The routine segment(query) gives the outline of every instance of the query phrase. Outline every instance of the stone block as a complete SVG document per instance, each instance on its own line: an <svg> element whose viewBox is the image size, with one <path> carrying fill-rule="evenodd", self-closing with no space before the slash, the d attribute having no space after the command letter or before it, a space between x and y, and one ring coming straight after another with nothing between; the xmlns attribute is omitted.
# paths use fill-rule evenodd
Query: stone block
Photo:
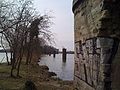
<svg viewBox="0 0 120 90"><path fill-rule="evenodd" d="M117 71L120 66L119 64L120 56L120 52L117 52L118 51L120 51L118 47L118 50L117 49L118 45L118 41L116 41L116 37L120 42L120 20L119 16L120 10L119 5L120 7L120 1L118 0L91 0L82 0L78 1L76 0L73 5L74 18L75 22L74 24L75 28L75 41L80 41L81 43L80 45L78 44L75 45L77 53L77 58L74 60L79 62L79 68L80 68L77 73L75 68L75 74L78 73L77 75L81 78L75 78L76 83L78 90L111 90L111 88L114 90L120 90L120 80L118 80L119 76L120 73L118 72ZM86 79L87 77L87 81Z"/></svg>

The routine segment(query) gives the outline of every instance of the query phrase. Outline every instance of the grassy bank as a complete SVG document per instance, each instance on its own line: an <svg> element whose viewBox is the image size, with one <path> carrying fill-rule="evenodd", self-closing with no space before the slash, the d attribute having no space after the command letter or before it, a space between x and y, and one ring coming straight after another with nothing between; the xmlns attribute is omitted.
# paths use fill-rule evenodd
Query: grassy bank
<svg viewBox="0 0 120 90"><path fill-rule="evenodd" d="M21 71L21 74L22 78L16 78L10 77L10 71L11 67L6 64L0 64L0 90L3 90L1 89L6 90L18 90L23 87L24 83L26 79L25 78L25 69Z"/></svg>
<svg viewBox="0 0 120 90"><path fill-rule="evenodd" d="M0 90L25 90L23 89L25 86L25 82L28 80L30 80L34 82L36 87L37 87L37 90L73 90L73 85L72 81L63 81L57 78L55 78L51 77L51 73L47 70L49 69L46 69L46 66L32 65L34 64L28 65L23 64L21 65L20 74L21 78L10 77L10 69L11 67L6 64L0 64Z"/></svg>

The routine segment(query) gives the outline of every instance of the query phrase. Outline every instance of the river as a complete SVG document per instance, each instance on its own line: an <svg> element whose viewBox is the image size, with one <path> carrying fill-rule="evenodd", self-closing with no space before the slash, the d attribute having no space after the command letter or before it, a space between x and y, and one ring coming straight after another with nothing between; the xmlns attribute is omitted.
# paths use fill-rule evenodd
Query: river
<svg viewBox="0 0 120 90"><path fill-rule="evenodd" d="M2 63L7 62L6 58L6 54L2 52L0 52L0 63ZM8 57L10 61L10 53L8 53Z"/></svg>
<svg viewBox="0 0 120 90"><path fill-rule="evenodd" d="M60 79L65 80L73 80L74 74L74 54L67 54L67 58L66 62L63 62L62 59L62 54L57 54L55 58L51 55L51 56L46 55L41 58L39 64L42 65L47 65L49 67L49 71L54 72L55 72Z"/></svg>

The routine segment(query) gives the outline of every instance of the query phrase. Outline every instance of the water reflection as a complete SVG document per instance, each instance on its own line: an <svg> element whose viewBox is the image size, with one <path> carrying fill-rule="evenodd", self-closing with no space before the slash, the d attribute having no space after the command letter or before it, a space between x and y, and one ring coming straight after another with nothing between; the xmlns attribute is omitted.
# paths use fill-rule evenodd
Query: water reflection
<svg viewBox="0 0 120 90"><path fill-rule="evenodd" d="M43 65L47 65L49 67L50 71L55 72L60 79L67 80L73 80L74 68L74 55L72 54L68 54L67 57L66 62L63 62L62 59L62 54L57 54L55 58L52 57L54 56L46 56L42 57L40 63L38 64Z"/></svg>
<svg viewBox="0 0 120 90"><path fill-rule="evenodd" d="M62 69L61 76L63 79L66 74L66 62L62 62Z"/></svg>
<svg viewBox="0 0 120 90"><path fill-rule="evenodd" d="M2 63L7 62L6 55L5 53L1 52L0 53L0 63ZM8 53L8 58L10 61L10 53Z"/></svg>

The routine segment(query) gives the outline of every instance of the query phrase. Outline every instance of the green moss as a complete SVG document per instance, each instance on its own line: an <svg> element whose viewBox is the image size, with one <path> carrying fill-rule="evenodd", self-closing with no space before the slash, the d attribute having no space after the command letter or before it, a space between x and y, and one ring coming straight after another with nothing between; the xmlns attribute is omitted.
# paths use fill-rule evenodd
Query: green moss
<svg viewBox="0 0 120 90"><path fill-rule="evenodd" d="M24 85L26 79L25 78L16 78L10 77L10 74L11 66L9 66L6 64L0 64L0 88L3 88L2 89L3 90L20 90L20 87L21 89ZM25 70L22 70L20 74L23 76L21 77L24 77L25 73ZM0 89L0 90L1 90L1 89Z"/></svg>
<svg viewBox="0 0 120 90"><path fill-rule="evenodd" d="M10 68L12 68L6 64L0 64L0 74L1 72L5 73L9 73L10 72Z"/></svg>

